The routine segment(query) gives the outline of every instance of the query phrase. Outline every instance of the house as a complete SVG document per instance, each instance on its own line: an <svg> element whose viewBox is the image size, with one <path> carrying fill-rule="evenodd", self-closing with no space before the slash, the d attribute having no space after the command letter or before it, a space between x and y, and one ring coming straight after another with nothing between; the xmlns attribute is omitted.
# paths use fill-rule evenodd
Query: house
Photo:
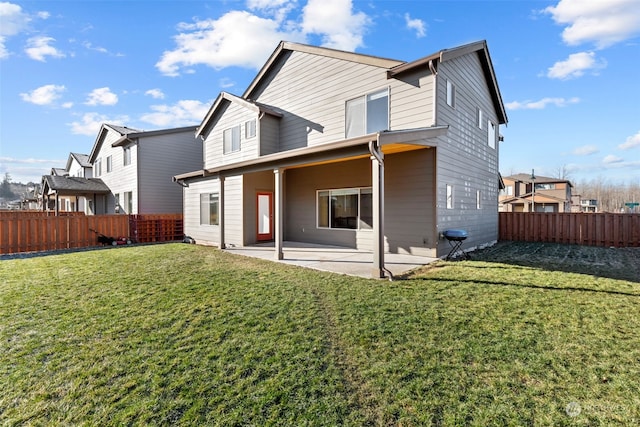
<svg viewBox="0 0 640 427"><path fill-rule="evenodd" d="M570 181L563 179L521 173L514 175L503 177L505 188L500 193L499 199L500 211L509 212L571 212L572 200L572 185Z"/></svg>
<svg viewBox="0 0 640 427"><path fill-rule="evenodd" d="M498 156L499 126L508 121L485 40L439 52L408 62L282 41L241 96L221 92L195 132L204 141L204 168L173 177L184 188L185 233L202 244L245 246L273 240L276 258L283 259L283 240L342 246L373 252L373 277L384 277L384 252L437 257L446 255L450 248L442 234L446 229L461 228L468 232L467 248L493 244L498 238Z"/></svg>
<svg viewBox="0 0 640 427"><path fill-rule="evenodd" d="M110 191L96 202L96 213L107 214L117 213L136 214L171 213L182 213L182 190L171 181L174 175L192 170L195 165L202 165L202 142L194 138L195 126L149 131L145 131L109 124L102 124L88 159L92 165L94 177L102 180Z"/></svg>
<svg viewBox="0 0 640 427"><path fill-rule="evenodd" d="M94 214L94 207L97 200L105 197L109 192L109 188L99 179L92 178L92 166L88 160L88 154L70 153L65 168L52 168L51 173L42 177L43 199L42 207L44 211L67 212L83 212L87 214Z"/></svg>

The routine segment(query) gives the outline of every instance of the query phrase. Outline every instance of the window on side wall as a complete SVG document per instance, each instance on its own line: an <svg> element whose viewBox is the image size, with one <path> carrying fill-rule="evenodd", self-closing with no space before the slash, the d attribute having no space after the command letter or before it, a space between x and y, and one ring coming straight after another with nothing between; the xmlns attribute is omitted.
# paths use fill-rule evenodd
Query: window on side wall
<svg viewBox="0 0 640 427"><path fill-rule="evenodd" d="M446 188L446 208L449 209L453 209L454 205L454 195L453 186L447 183Z"/></svg>
<svg viewBox="0 0 640 427"><path fill-rule="evenodd" d="M200 196L200 225L219 225L219 197L218 193L201 193Z"/></svg>
<svg viewBox="0 0 640 427"><path fill-rule="evenodd" d="M224 154L235 152L240 150L240 141L241 125L238 125L231 128L224 130L223 135L223 150Z"/></svg>
<svg viewBox="0 0 640 427"><path fill-rule="evenodd" d="M123 151L123 159L124 157L123 165L126 166L131 164L131 148L129 147L125 147Z"/></svg>
<svg viewBox="0 0 640 427"><path fill-rule="evenodd" d="M478 107L476 113L476 126L480 129L484 128L483 127L483 114L482 110Z"/></svg>
<svg viewBox="0 0 640 427"><path fill-rule="evenodd" d="M372 192L371 188L349 188L345 189L323 190L317 192L317 228L345 229L355 229L368 230L372 229L373 210L372 203Z"/></svg>
<svg viewBox="0 0 640 427"><path fill-rule="evenodd" d="M345 138L351 138L389 129L389 91L386 87L385 89L364 95L346 102L345 110L346 114L345 121Z"/></svg>
<svg viewBox="0 0 640 427"><path fill-rule="evenodd" d="M477 209L481 209L481 192L482 191L478 190L476 192L476 207Z"/></svg>
<svg viewBox="0 0 640 427"><path fill-rule="evenodd" d="M97 177L101 176L101 158L98 158L94 164L94 173L95 177Z"/></svg>
<svg viewBox="0 0 640 427"><path fill-rule="evenodd" d="M131 191L124 193L124 205L125 213L130 214L132 214L133 199Z"/></svg>
<svg viewBox="0 0 640 427"><path fill-rule="evenodd" d="M446 80L446 99L447 103L450 107L455 108L455 100L456 94L455 85L450 80Z"/></svg>
<svg viewBox="0 0 640 427"><path fill-rule="evenodd" d="M112 156L108 156L106 160L107 160L106 169L107 173L111 172L112 170Z"/></svg>
<svg viewBox="0 0 640 427"><path fill-rule="evenodd" d="M256 136L256 120L254 119L246 122L245 123L245 138L247 139L252 138Z"/></svg>
<svg viewBox="0 0 640 427"><path fill-rule="evenodd" d="M496 125L489 120L487 121L488 133L488 143L489 147L495 149L496 145Z"/></svg>

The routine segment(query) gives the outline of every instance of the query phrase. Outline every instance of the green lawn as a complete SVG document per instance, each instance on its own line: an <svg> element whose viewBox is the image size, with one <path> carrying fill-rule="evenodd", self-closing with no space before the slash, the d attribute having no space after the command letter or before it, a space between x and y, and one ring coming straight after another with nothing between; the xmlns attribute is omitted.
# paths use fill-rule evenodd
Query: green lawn
<svg viewBox="0 0 640 427"><path fill-rule="evenodd" d="M0 425L372 425L583 426L640 424L640 280L614 279L615 274L592 275L556 271L547 261L537 267L529 256L527 264L490 262L481 254L472 261L441 262L394 282L352 278L232 255L213 248L181 244L127 247L0 261Z"/></svg>

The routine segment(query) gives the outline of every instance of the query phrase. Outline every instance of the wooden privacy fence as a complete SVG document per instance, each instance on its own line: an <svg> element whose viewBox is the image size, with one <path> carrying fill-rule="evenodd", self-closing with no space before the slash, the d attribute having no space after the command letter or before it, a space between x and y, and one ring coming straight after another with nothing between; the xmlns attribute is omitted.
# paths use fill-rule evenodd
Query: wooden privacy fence
<svg viewBox="0 0 640 427"><path fill-rule="evenodd" d="M0 212L0 254L43 251L88 247L99 245L98 233L111 237L128 237L134 242L157 242L179 240L183 239L182 214L154 215L79 215L51 216L44 212L27 212L25 216L15 212Z"/></svg>
<svg viewBox="0 0 640 427"><path fill-rule="evenodd" d="M520 212L499 212L499 240L560 243L610 247L640 247L640 214L588 213L554 213Z"/></svg>

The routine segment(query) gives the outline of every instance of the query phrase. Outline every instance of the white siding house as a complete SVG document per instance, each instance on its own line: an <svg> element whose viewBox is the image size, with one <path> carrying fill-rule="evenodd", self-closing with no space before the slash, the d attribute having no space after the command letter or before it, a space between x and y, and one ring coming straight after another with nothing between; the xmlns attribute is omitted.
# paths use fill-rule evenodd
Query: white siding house
<svg viewBox="0 0 640 427"><path fill-rule="evenodd" d="M97 213L149 214L154 213L182 213L183 206L181 189L172 182L172 176L192 170L195 165L202 165L202 142L194 137L195 127L188 127L150 131L142 131L121 126L102 124L89 158L93 168L93 176L102 180L110 190L110 194L104 197L96 207Z"/></svg>
<svg viewBox="0 0 640 427"><path fill-rule="evenodd" d="M384 276L384 252L444 257L450 249L441 232L454 228L468 230L467 248L494 244L498 235L498 150L499 128L507 119L486 43L482 41L444 50L411 62L393 60L282 41L241 97L221 92L195 133L204 140L204 168L173 177L184 188L185 233L204 244L244 246L271 239L275 244L275 257L282 258L282 239L344 246L373 251L374 277Z"/></svg>

